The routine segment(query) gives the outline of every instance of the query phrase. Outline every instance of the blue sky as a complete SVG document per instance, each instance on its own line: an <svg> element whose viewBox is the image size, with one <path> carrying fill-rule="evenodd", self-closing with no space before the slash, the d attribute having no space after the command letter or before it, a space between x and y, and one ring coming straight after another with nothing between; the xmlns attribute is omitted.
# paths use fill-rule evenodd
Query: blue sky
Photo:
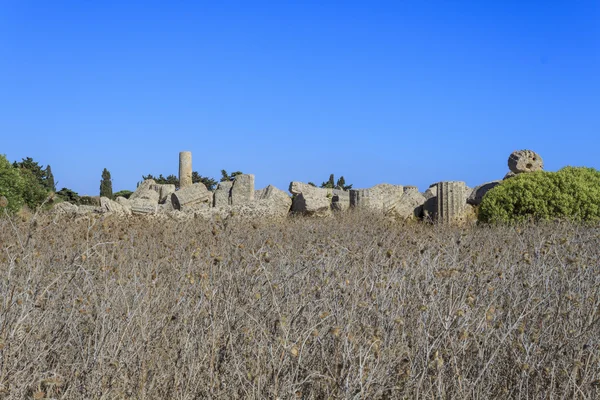
<svg viewBox="0 0 600 400"><path fill-rule="evenodd" d="M464 180L471 186L503 177L507 170L507 158L512 151L527 148L539 152L548 171L568 165L600 167L600 1L590 1L293 1L206 2L202 1L52 1L0 0L0 152L12 161L31 156L42 165L51 165L59 187L68 187L82 194L97 195L103 167L112 173L114 190L134 189L142 174L178 174L178 151L192 150L194 169L202 175L218 178L222 169L256 174L256 188L272 184L286 191L291 180L323 182L333 173L360 188L384 182L418 186L422 190L440 180Z"/></svg>

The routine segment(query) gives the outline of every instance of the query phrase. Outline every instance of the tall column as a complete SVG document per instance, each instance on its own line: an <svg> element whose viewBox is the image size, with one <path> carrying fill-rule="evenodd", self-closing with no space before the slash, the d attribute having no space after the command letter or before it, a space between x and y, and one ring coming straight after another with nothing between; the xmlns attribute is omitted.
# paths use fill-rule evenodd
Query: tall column
<svg viewBox="0 0 600 400"><path fill-rule="evenodd" d="M448 181L446 182L439 182L437 185L437 222L445 224L453 222L456 218L461 216L465 208L465 182L459 181Z"/></svg>
<svg viewBox="0 0 600 400"><path fill-rule="evenodd" d="M179 177L180 189L187 187L192 185L192 156L191 152L187 151L183 151L179 153Z"/></svg>

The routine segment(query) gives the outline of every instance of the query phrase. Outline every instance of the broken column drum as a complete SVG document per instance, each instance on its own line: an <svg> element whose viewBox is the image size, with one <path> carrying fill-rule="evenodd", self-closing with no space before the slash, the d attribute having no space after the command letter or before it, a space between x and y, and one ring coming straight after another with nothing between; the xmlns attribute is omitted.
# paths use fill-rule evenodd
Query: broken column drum
<svg viewBox="0 0 600 400"><path fill-rule="evenodd" d="M180 188L188 187L192 185L192 156L191 152L187 151L179 152L179 180Z"/></svg>
<svg viewBox="0 0 600 400"><path fill-rule="evenodd" d="M466 186L465 182L459 181L448 181L437 183L437 222L444 224L450 223L455 219L460 216L464 209L465 205L465 190Z"/></svg>

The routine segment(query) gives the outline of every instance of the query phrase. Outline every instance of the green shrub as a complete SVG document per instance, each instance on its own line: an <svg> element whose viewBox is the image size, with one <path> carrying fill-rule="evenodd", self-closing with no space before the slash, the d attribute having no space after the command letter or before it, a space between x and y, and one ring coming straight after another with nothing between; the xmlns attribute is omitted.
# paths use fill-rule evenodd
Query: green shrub
<svg viewBox="0 0 600 400"><path fill-rule="evenodd" d="M7 160L5 156L0 154L0 196L6 197L8 201L8 211L12 213L16 212L24 205L23 193L25 181L20 173L18 168L16 168Z"/></svg>
<svg viewBox="0 0 600 400"><path fill-rule="evenodd" d="M18 170L22 177L24 183L23 188L21 194L24 201L27 206L32 210L34 210L44 202L48 195L47 189L41 184L39 180L31 170L23 168L19 168Z"/></svg>
<svg viewBox="0 0 600 400"><path fill-rule="evenodd" d="M575 221L600 221L600 172L592 168L578 167L566 167L556 172L541 171L521 174L506 180L491 190L484 196L479 210L478 219L483 222L521 222L529 219L538 220L563 219Z"/></svg>
<svg viewBox="0 0 600 400"><path fill-rule="evenodd" d="M61 199L66 202L73 203L71 204L79 205L80 203L80 197L77 192L67 188L63 188L55 194Z"/></svg>
<svg viewBox="0 0 600 400"><path fill-rule="evenodd" d="M133 194L133 192L129 190L122 190L117 192L112 196L115 198L119 197L123 197L127 199Z"/></svg>

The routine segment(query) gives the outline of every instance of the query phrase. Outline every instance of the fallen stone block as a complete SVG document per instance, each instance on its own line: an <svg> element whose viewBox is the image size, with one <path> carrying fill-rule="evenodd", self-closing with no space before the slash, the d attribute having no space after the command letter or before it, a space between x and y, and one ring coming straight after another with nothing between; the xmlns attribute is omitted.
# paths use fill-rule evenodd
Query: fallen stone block
<svg viewBox="0 0 600 400"><path fill-rule="evenodd" d="M487 192L497 186L502 181L493 181L485 183L474 188L467 200L467 203L476 206L480 205L483 198Z"/></svg>
<svg viewBox="0 0 600 400"><path fill-rule="evenodd" d="M200 183L196 183L181 189L171 195L171 200L174 210L183 210L197 208L211 205L213 200L213 194L208 190L204 184Z"/></svg>
<svg viewBox="0 0 600 400"><path fill-rule="evenodd" d="M113 213L117 215L131 215L131 210L129 206L124 206L115 201L105 197L101 197L100 200L101 207L105 212L109 212Z"/></svg>
<svg viewBox="0 0 600 400"><path fill-rule="evenodd" d="M383 183L367 189L350 189L350 206L356 208L367 209L388 212L400 199L404 193L404 189L402 185L393 185Z"/></svg>
<svg viewBox="0 0 600 400"><path fill-rule="evenodd" d="M327 189L319 188L300 182L295 181L290 183L289 191L293 194L291 211L304 214L309 216L322 217L332 216L331 204L333 195L332 189Z"/></svg>

